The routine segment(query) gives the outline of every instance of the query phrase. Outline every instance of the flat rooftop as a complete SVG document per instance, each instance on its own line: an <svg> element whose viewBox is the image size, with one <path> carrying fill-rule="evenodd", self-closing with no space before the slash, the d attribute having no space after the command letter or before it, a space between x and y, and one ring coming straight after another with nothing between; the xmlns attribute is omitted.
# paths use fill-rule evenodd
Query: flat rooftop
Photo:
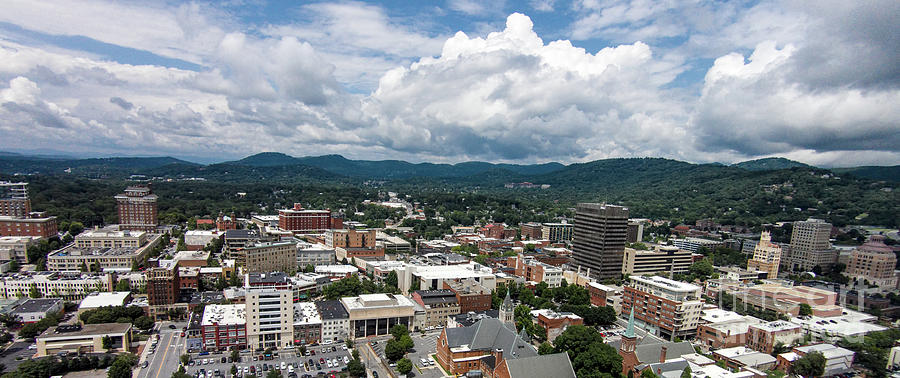
<svg viewBox="0 0 900 378"><path fill-rule="evenodd" d="M314 302L322 318L326 320L341 319L349 319L349 314L343 304L340 300L327 300L323 301Z"/></svg>
<svg viewBox="0 0 900 378"><path fill-rule="evenodd" d="M74 330L67 332L62 330L67 329L62 326L51 327L36 338L43 339L68 338L75 337L91 336L110 335L117 335L127 333L133 326L128 323L103 323L101 324L88 324L82 325L80 330Z"/></svg>
<svg viewBox="0 0 900 378"><path fill-rule="evenodd" d="M125 300L130 296L131 292L93 292L84 298L79 306L79 309L89 309L107 306L121 306L125 304Z"/></svg>
<svg viewBox="0 0 900 378"><path fill-rule="evenodd" d="M225 305L209 304L205 306L203 316L201 323L202 326L210 326L215 324L224 325L241 325L246 324L246 306L242 304Z"/></svg>
<svg viewBox="0 0 900 378"><path fill-rule="evenodd" d="M47 312L53 307L61 302L63 300L60 298L40 298L36 299L28 299L18 306L12 311L13 314L20 313L24 313Z"/></svg>
<svg viewBox="0 0 900 378"><path fill-rule="evenodd" d="M815 316L801 317L792 317L789 322L801 325L803 328L822 333L827 333L831 335L846 336L861 335L873 332L886 330L885 327L869 322L876 320L874 316L867 314L845 309L842 315L833 317L824 318Z"/></svg>
<svg viewBox="0 0 900 378"><path fill-rule="evenodd" d="M311 302L299 302L294 304L294 325L302 325L321 324L322 320L315 303Z"/></svg>
<svg viewBox="0 0 900 378"><path fill-rule="evenodd" d="M702 310L701 315L701 320L710 323L717 323L722 322L733 321L743 319L743 316L735 312L717 308Z"/></svg>
<svg viewBox="0 0 900 378"><path fill-rule="evenodd" d="M667 290L679 292L694 292L700 290L700 287L686 282L677 281L662 277L656 276L649 277L635 276L630 276L631 280L647 284L653 286L663 288Z"/></svg>
<svg viewBox="0 0 900 378"><path fill-rule="evenodd" d="M356 297L345 297L340 300L349 311L370 309L379 308L392 308L407 307L412 308L415 306L413 301L401 295L387 294L366 294Z"/></svg>

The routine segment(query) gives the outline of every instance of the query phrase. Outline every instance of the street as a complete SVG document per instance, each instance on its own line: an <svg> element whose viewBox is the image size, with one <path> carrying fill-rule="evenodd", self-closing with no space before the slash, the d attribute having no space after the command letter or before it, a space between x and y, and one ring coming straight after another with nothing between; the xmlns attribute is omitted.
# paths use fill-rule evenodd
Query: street
<svg viewBox="0 0 900 378"><path fill-rule="evenodd" d="M36 352L36 350L31 350L27 348L34 343L30 342L15 342L0 354L0 361L5 367L7 372L16 370L19 364L31 358Z"/></svg>
<svg viewBox="0 0 900 378"><path fill-rule="evenodd" d="M179 358L181 354L185 353L185 345L184 338L180 337L181 329L186 323L160 322L156 325L158 327L160 338L155 353L149 355L149 342L145 347L139 362L139 366L145 361L149 361L148 368L136 368L135 375L136 378L169 378L177 369L180 362ZM173 329L168 328L170 324L175 324L177 328Z"/></svg>

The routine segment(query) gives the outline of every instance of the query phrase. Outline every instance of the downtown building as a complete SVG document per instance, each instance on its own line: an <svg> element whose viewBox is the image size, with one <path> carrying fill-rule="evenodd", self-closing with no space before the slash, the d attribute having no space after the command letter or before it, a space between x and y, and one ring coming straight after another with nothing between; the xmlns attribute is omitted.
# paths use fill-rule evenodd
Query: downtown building
<svg viewBox="0 0 900 378"><path fill-rule="evenodd" d="M391 328L395 325L401 324L411 329L415 312L415 303L407 297L390 294L366 294L356 297L345 297L340 300L349 314L350 328L350 338L363 338L373 336L381 336L389 334Z"/></svg>
<svg viewBox="0 0 900 378"><path fill-rule="evenodd" d="M286 274L279 272L272 273L250 273L245 276L245 292L248 345L252 350L263 350L270 347L279 349L293 345L294 337L294 306L292 285Z"/></svg>
<svg viewBox="0 0 900 378"><path fill-rule="evenodd" d="M692 257L692 253L674 246L657 246L656 250L650 251L637 250L632 248L625 248L622 269L622 274L633 275L649 275L663 273L672 274L687 274L693 262Z"/></svg>
<svg viewBox="0 0 900 378"><path fill-rule="evenodd" d="M247 347L247 330L246 317L245 313L246 309L244 305L237 304L227 305L209 304L205 306L201 323L202 347L207 351L224 351L231 348L244 349Z"/></svg>
<svg viewBox="0 0 900 378"><path fill-rule="evenodd" d="M897 260L896 256L891 248L884 243L885 237L881 235L872 235L867 242L852 251L851 256L847 265L846 274L853 279L860 281L869 281L870 283L886 289L896 288L897 284L897 277L895 274L895 268Z"/></svg>
<svg viewBox="0 0 900 378"><path fill-rule="evenodd" d="M833 249L829 241L832 225L820 219L810 218L806 221L794 222L790 244L790 255L783 262L791 271L810 271L817 266L827 271L837 261L838 251Z"/></svg>
<svg viewBox="0 0 900 378"><path fill-rule="evenodd" d="M755 270L767 272L767 278L774 279L778 278L779 267L781 263L781 257L782 251L781 246L772 242L770 234L767 230L761 233L760 241L756 245L754 249L753 256L748 262L747 270Z"/></svg>
<svg viewBox="0 0 900 378"><path fill-rule="evenodd" d="M293 232L300 233L319 232L334 228L342 228L337 224L340 220L333 220L331 210L310 210L304 209L300 203L295 203L292 209L282 209L278 211L278 225L280 229Z"/></svg>
<svg viewBox="0 0 900 378"><path fill-rule="evenodd" d="M543 223L541 229L541 239L550 241L553 243L562 243L571 241L573 239L574 225L566 223Z"/></svg>
<svg viewBox="0 0 900 378"><path fill-rule="evenodd" d="M115 196L119 221L119 228L123 230L150 231L155 231L158 224L158 210L157 206L158 196L153 194L149 186L128 186L123 193Z"/></svg>
<svg viewBox="0 0 900 378"><path fill-rule="evenodd" d="M27 192L27 182L12 182L0 181L0 236L27 236L48 238L57 235L57 217L48 216L43 212L33 212Z"/></svg>
<svg viewBox="0 0 900 378"><path fill-rule="evenodd" d="M628 208L620 206L592 203L579 203L576 208L576 213L574 225L573 247L574 265L589 270L588 276L597 279L617 278L621 276L626 238L628 217Z"/></svg>
<svg viewBox="0 0 900 378"><path fill-rule="evenodd" d="M656 276L649 277L631 276L629 285L624 288L622 304L622 313L628 313L633 309L637 325L650 333L669 340L691 338L696 334L703 303L701 299L701 288L695 285Z"/></svg>

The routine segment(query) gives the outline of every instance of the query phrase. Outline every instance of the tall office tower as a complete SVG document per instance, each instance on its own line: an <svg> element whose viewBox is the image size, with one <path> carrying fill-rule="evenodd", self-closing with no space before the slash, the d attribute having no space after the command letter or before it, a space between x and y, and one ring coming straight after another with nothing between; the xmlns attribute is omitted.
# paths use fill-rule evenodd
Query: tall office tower
<svg viewBox="0 0 900 378"><path fill-rule="evenodd" d="M812 270L815 266L819 266L824 269L828 269L836 262L838 255L837 251L832 248L829 240L832 225L820 219L810 218L806 221L793 222L793 229L790 243L791 249L789 265L792 270Z"/></svg>
<svg viewBox="0 0 900 378"><path fill-rule="evenodd" d="M753 256L748 262L748 269L755 269L761 271L766 271L768 274L768 278L773 279L777 278L782 252L781 247L771 241L771 237L769 231L762 231L760 240L756 245Z"/></svg>
<svg viewBox="0 0 900 378"><path fill-rule="evenodd" d="M0 181L0 216L4 216L18 218L26 218L31 212L30 201L27 195L27 187L28 183L22 182L12 182Z"/></svg>
<svg viewBox="0 0 900 378"><path fill-rule="evenodd" d="M627 227L629 212L627 207L594 203L579 203L576 208L574 228L573 250L575 265L588 269L590 277L598 279L616 278L621 276L627 231Z"/></svg>
<svg viewBox="0 0 900 378"><path fill-rule="evenodd" d="M125 230L150 231L155 231L158 224L157 213L157 203L158 197L152 193L149 186L128 186L124 193L115 196L117 203L120 229Z"/></svg>
<svg viewBox="0 0 900 378"><path fill-rule="evenodd" d="M179 270L176 263L171 263L163 266L150 268L146 272L148 301L150 306L162 306L174 304L179 299L180 289L180 283Z"/></svg>

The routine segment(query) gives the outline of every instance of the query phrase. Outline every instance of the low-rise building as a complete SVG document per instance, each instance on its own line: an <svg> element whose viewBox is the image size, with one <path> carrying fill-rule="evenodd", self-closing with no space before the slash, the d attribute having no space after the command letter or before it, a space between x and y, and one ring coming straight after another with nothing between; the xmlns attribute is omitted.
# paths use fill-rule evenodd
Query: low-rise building
<svg viewBox="0 0 900 378"><path fill-rule="evenodd" d="M736 370L746 367L762 371L773 369L776 364L776 358L766 353L763 353L744 346L737 346L735 347L715 350L711 353L714 360L724 362L727 368Z"/></svg>
<svg viewBox="0 0 900 378"><path fill-rule="evenodd" d="M127 351L131 349L131 335L132 325L128 323L106 323L102 324L72 325L63 325L51 327L35 338L37 349L36 357L42 357L56 355L60 353L75 353L80 354L105 352L108 350L103 347L103 340L106 336L113 342L109 351Z"/></svg>
<svg viewBox="0 0 900 378"><path fill-rule="evenodd" d="M622 267L622 273L629 275L642 275L666 273L670 275L688 273L690 267L692 263L692 252L673 246L662 246L657 246L653 251L638 250L631 248L625 248L625 255Z"/></svg>
<svg viewBox="0 0 900 378"><path fill-rule="evenodd" d="M351 265L320 265L315 267L315 273L323 275L334 278L346 278L359 273L359 269L355 266Z"/></svg>
<svg viewBox="0 0 900 378"><path fill-rule="evenodd" d="M173 259L179 267L204 267L206 266L211 253L209 251L195 250L196 251L189 250L184 251L180 251L176 253Z"/></svg>
<svg viewBox="0 0 900 378"><path fill-rule="evenodd" d="M80 300L90 293L97 291L110 291L113 287L111 274L93 274L77 272L38 272L31 274L19 274L7 275L0 277L0 298L19 298L31 296L32 290L36 290L43 297L60 297L72 301Z"/></svg>
<svg viewBox="0 0 900 378"><path fill-rule="evenodd" d="M127 271L144 262L150 250L160 243L162 235L158 234L150 234L147 242L139 247L130 246L114 247L79 247L74 243L50 253L47 258L47 269L53 271L85 271L89 269L112 270L123 270ZM105 243L106 237L97 243ZM133 231L119 231L123 233Z"/></svg>
<svg viewBox="0 0 900 378"><path fill-rule="evenodd" d="M40 239L40 237L26 236L2 236L0 239L0 261L12 261L14 260L21 264L27 263L27 249L31 246L36 244Z"/></svg>
<svg viewBox="0 0 900 378"><path fill-rule="evenodd" d="M202 250L214 240L222 237L223 233L218 231L202 230L189 230L184 233L184 239L187 250L193 251Z"/></svg>
<svg viewBox="0 0 900 378"><path fill-rule="evenodd" d="M454 292L459 308L459 313L464 313L485 311L491 309L492 301L491 290L484 287L478 282L473 279L463 279L458 281L444 281L443 289L448 289Z"/></svg>
<svg viewBox="0 0 900 378"><path fill-rule="evenodd" d="M224 351L232 348L243 349L247 347L247 337L246 306L238 304L227 305L207 304L204 309L201 324L202 345L205 350L210 351Z"/></svg>
<svg viewBox="0 0 900 378"><path fill-rule="evenodd" d="M594 282L592 282L587 286L590 297L591 304L600 307L608 306L611 298L612 298L622 291L615 288Z"/></svg>
<svg viewBox="0 0 900 378"><path fill-rule="evenodd" d="M86 230L74 237L74 243L77 248L137 248L143 246L149 241L149 233L142 231L119 230L117 226L105 228L97 228Z"/></svg>
<svg viewBox="0 0 900 378"><path fill-rule="evenodd" d="M800 326L803 334L809 334L818 340L823 340L831 342L837 342L849 337L855 337L860 339L865 335L872 332L878 332L888 329L875 323L878 317L848 309L844 309L841 315L837 316L823 317L818 316L792 317L789 321Z"/></svg>
<svg viewBox="0 0 900 378"><path fill-rule="evenodd" d="M788 362L786 372L790 372L793 361L804 356L809 353L817 352L822 354L825 359L825 364L823 377L829 377L854 372L851 366L855 357L855 352L830 344L822 343L824 344L818 344L796 347L791 352L779 355L779 362L783 361ZM789 355L790 353L794 354L796 358ZM785 355L784 359L781 355Z"/></svg>
<svg viewBox="0 0 900 378"><path fill-rule="evenodd" d="M309 265L315 266L324 265L330 265L335 263L335 250L323 244L315 243L311 243L303 241L298 241L296 245L297 250L296 263L299 268L303 268Z"/></svg>
<svg viewBox="0 0 900 378"><path fill-rule="evenodd" d="M234 250L235 259L240 262L243 258L243 265L246 271L255 272L288 271L297 268L297 251L295 242L291 240L286 241L268 242L259 242Z"/></svg>
<svg viewBox="0 0 900 378"><path fill-rule="evenodd" d="M541 239L545 240L549 240L554 243L562 243L571 241L574 233L574 224L562 223L543 223L541 231Z"/></svg>
<svg viewBox="0 0 900 378"><path fill-rule="evenodd" d="M691 237L687 237L683 239L672 239L672 244L680 249L686 250L692 253L698 252L701 247L711 251L724 244L721 240L714 240Z"/></svg>
<svg viewBox="0 0 900 378"><path fill-rule="evenodd" d="M542 327L546 331L547 341L552 342L562 333L566 330L568 326L577 325L583 325L583 318L570 312L558 312L548 309L532 310L530 315L534 318L534 323Z"/></svg>
<svg viewBox="0 0 900 378"><path fill-rule="evenodd" d="M515 269L516 276L524 277L526 281L532 282L536 284L543 282L547 283L548 287L553 288L561 286L562 277L562 269L537 261L533 256L529 256L519 253L517 256L508 258L507 265Z"/></svg>
<svg viewBox="0 0 900 378"><path fill-rule="evenodd" d="M711 349L719 349L735 347L747 344L750 327L763 323L763 321L751 316L739 316L735 319L730 317L725 320L714 322L704 322L699 325L697 337L699 341Z"/></svg>
<svg viewBox="0 0 900 378"><path fill-rule="evenodd" d="M27 217L0 216L0 236L29 236L45 238L49 238L58 234L57 218L54 216L47 216L42 213L32 213Z"/></svg>
<svg viewBox="0 0 900 378"><path fill-rule="evenodd" d="M320 316L322 322L320 339L322 343L329 343L336 342L340 340L347 340L350 336L350 317L342 302L338 300L327 300L314 302Z"/></svg>
<svg viewBox="0 0 900 378"><path fill-rule="evenodd" d="M413 301L403 296L388 294L366 294L355 297L343 297L341 301L349 314L350 324L350 338L357 338L384 335L388 334L391 327L398 324L409 327L413 324L414 306Z"/></svg>
<svg viewBox="0 0 900 378"><path fill-rule="evenodd" d="M422 327L430 328L431 327L442 327L446 326L448 316L456 315L460 313L460 309L455 292L449 290L421 290L412 292L411 298L425 309L425 319Z"/></svg>
<svg viewBox="0 0 900 378"><path fill-rule="evenodd" d="M485 318L490 318L499 319L499 310L490 310L466 312L455 315L448 316L447 325L448 328L463 327L467 327L472 325Z"/></svg>
<svg viewBox="0 0 900 378"><path fill-rule="evenodd" d="M748 336L746 345L752 349L765 353L771 354L775 349L776 346L789 346L804 339L804 335L800 326L794 323L783 321L773 321L765 323L751 325L748 330Z"/></svg>
<svg viewBox="0 0 900 378"><path fill-rule="evenodd" d="M36 299L26 299L9 313L13 318L23 323L34 323L39 321L51 314L60 313L63 309L63 302L61 298L40 298Z"/></svg>
<svg viewBox="0 0 900 378"><path fill-rule="evenodd" d="M83 299L79 305L78 310L79 317L84 312L90 310L97 309L101 307L106 307L125 306L131 298L131 292L92 292Z"/></svg>
<svg viewBox="0 0 900 378"><path fill-rule="evenodd" d="M398 280L401 291L408 292L413 281L418 281L420 289L425 290L443 288L443 282L462 280L465 279L472 279L487 289L492 290L496 288L496 278L492 269L474 262L466 264L440 266L422 265L411 265L401 271L398 270Z"/></svg>
<svg viewBox="0 0 900 378"><path fill-rule="evenodd" d="M311 302L299 302L294 304L294 345L304 345L318 343L322 335L322 327L323 323L315 303Z"/></svg>

